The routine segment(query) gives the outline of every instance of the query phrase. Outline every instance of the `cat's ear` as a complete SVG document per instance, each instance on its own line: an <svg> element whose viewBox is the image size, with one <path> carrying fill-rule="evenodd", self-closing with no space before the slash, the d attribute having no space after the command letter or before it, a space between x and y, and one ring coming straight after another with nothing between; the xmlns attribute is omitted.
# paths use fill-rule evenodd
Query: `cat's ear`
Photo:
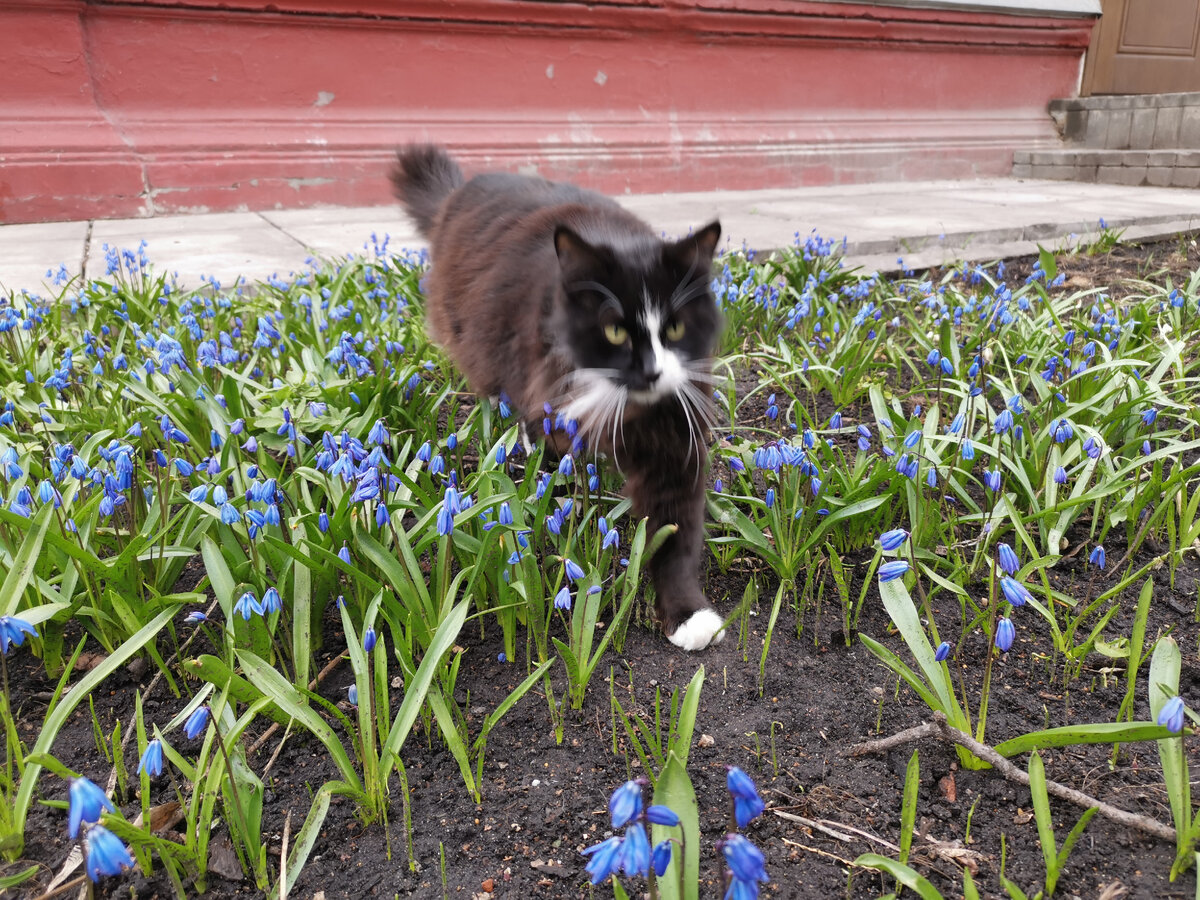
<svg viewBox="0 0 1200 900"><path fill-rule="evenodd" d="M706 268L711 264L721 233L721 226L718 220L715 220L693 234L665 247L665 253L671 257L684 263L689 267Z"/></svg>
<svg viewBox="0 0 1200 900"><path fill-rule="evenodd" d="M603 268L603 261L600 251L591 245L568 226L559 224L554 231L554 241L561 271L565 273L576 273Z"/></svg>

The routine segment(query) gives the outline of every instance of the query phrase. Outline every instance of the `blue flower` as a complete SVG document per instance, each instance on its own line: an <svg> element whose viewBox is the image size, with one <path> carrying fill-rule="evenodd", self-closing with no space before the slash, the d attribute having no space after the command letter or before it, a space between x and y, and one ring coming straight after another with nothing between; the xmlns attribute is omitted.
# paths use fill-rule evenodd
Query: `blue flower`
<svg viewBox="0 0 1200 900"><path fill-rule="evenodd" d="M1154 424L1158 414L1158 410L1154 407L1150 407L1141 414L1141 420L1143 424L1148 427Z"/></svg>
<svg viewBox="0 0 1200 900"><path fill-rule="evenodd" d="M133 868L134 862L127 848L117 836L102 826L94 825L87 832L87 851L86 874L94 883L104 876L119 875L124 868Z"/></svg>
<svg viewBox="0 0 1200 900"><path fill-rule="evenodd" d="M1091 552L1088 560L1091 565L1103 570L1106 566L1106 554L1103 545L1097 545Z"/></svg>
<svg viewBox="0 0 1200 900"><path fill-rule="evenodd" d="M951 650L951 646L948 642L944 641L937 646L934 656L936 662L943 662L950 656Z"/></svg>
<svg viewBox="0 0 1200 900"><path fill-rule="evenodd" d="M1160 710L1156 723L1174 733L1180 733L1184 725L1185 711L1185 705L1181 697L1175 696L1166 702Z"/></svg>
<svg viewBox="0 0 1200 900"><path fill-rule="evenodd" d="M995 434L1002 435L1013 427L1014 421L1012 410L1004 409L996 418L993 427Z"/></svg>
<svg viewBox="0 0 1200 900"><path fill-rule="evenodd" d="M583 855L592 857L584 868L590 876L593 885L602 883L606 878L620 871L623 854L623 839L613 836L600 843L582 851Z"/></svg>
<svg viewBox="0 0 1200 900"><path fill-rule="evenodd" d="M645 809L645 819L653 824L671 827L677 826L680 822L680 818L675 812L665 805L651 805Z"/></svg>
<svg viewBox="0 0 1200 900"><path fill-rule="evenodd" d="M207 621L207 617L205 613L197 610L188 613L184 620L185 624L194 625Z"/></svg>
<svg viewBox="0 0 1200 900"><path fill-rule="evenodd" d="M377 641L377 635L375 629L372 627L367 627L363 636L363 649L369 653L374 649Z"/></svg>
<svg viewBox="0 0 1200 900"><path fill-rule="evenodd" d="M563 586L556 594L554 600L554 606L556 609L567 610L571 610L571 599L570 590L567 586Z"/></svg>
<svg viewBox="0 0 1200 900"><path fill-rule="evenodd" d="M613 828L620 828L639 815L642 810L642 784L637 780L629 780L615 790L610 798L609 807Z"/></svg>
<svg viewBox="0 0 1200 900"><path fill-rule="evenodd" d="M351 555L347 544L344 542L342 547L338 550L337 555L340 560L347 565L351 565Z"/></svg>
<svg viewBox="0 0 1200 900"><path fill-rule="evenodd" d="M37 636L37 631L33 626L21 618L13 616L0 616L0 655L6 655L11 645L18 647L23 646L26 635Z"/></svg>
<svg viewBox="0 0 1200 900"><path fill-rule="evenodd" d="M727 774L727 787L734 801L735 817L739 827L744 828L753 819L762 813L765 808L765 803L760 797L752 780L744 771L737 767L729 767Z"/></svg>
<svg viewBox="0 0 1200 900"><path fill-rule="evenodd" d="M71 780L69 788L69 806L68 835L75 840L79 835L81 823L98 823L102 810L106 809L111 812L115 812L115 807L101 788L85 777L79 777Z"/></svg>
<svg viewBox="0 0 1200 900"><path fill-rule="evenodd" d="M1053 440L1057 443L1064 443L1071 439L1074 435L1074 430L1070 423L1064 418L1058 421L1052 428L1052 434Z"/></svg>
<svg viewBox="0 0 1200 900"><path fill-rule="evenodd" d="M900 578L908 572L909 568L908 562L901 560L891 560L882 564L879 568L878 575L881 582L888 582Z"/></svg>
<svg viewBox="0 0 1200 900"><path fill-rule="evenodd" d="M564 565L567 576L572 582L577 581L585 576L584 570L570 558L564 558Z"/></svg>
<svg viewBox="0 0 1200 900"><path fill-rule="evenodd" d="M239 599L236 603L233 611L235 615L241 615L244 620L249 621L253 614L263 615L263 607L252 591L246 591Z"/></svg>
<svg viewBox="0 0 1200 900"><path fill-rule="evenodd" d="M881 534L879 540L884 550L889 551L893 551L899 548L907 539L909 535L907 531L903 529L894 529Z"/></svg>
<svg viewBox="0 0 1200 900"><path fill-rule="evenodd" d="M280 595L276 588L272 586L268 588L263 597L261 603L264 616L281 611L282 603Z"/></svg>
<svg viewBox="0 0 1200 900"><path fill-rule="evenodd" d="M842 414L840 411L836 411L831 417L829 423L830 429L837 430L842 427Z"/></svg>
<svg viewBox="0 0 1200 900"><path fill-rule="evenodd" d="M768 488L765 497L765 504L768 509L773 508L776 498L776 493L774 488Z"/></svg>
<svg viewBox="0 0 1200 900"><path fill-rule="evenodd" d="M995 646L1002 652L1008 652L1013 644L1015 637L1015 627L1011 619L1005 617L1000 619L996 626L995 641Z"/></svg>
<svg viewBox="0 0 1200 900"><path fill-rule="evenodd" d="M439 536L445 537L452 534L454 527L454 515L451 508L447 503L443 504L437 515L437 532Z"/></svg>
<svg viewBox="0 0 1200 900"><path fill-rule="evenodd" d="M651 852L649 841L644 826L639 822L635 822L626 831L622 856L622 869L628 875L647 875L649 871Z"/></svg>
<svg viewBox="0 0 1200 900"><path fill-rule="evenodd" d="M389 436L381 417L374 424L369 431L368 436L368 440L371 444L380 445L387 443Z"/></svg>
<svg viewBox="0 0 1200 900"><path fill-rule="evenodd" d="M1056 484L1063 485L1067 483L1067 474L1064 466L1060 465L1056 467L1053 477Z"/></svg>
<svg viewBox="0 0 1200 900"><path fill-rule="evenodd" d="M721 842L721 849L735 883L730 885L730 892L726 896L743 896L752 898L757 896L757 883L769 881L765 866L765 859L762 853L750 840L739 834L728 834ZM738 881L744 893L734 895L733 890Z"/></svg>
<svg viewBox="0 0 1200 900"><path fill-rule="evenodd" d="M137 772L141 774L146 774L150 777L156 777L163 772L163 748L161 740L156 738L149 742L140 758Z"/></svg>
<svg viewBox="0 0 1200 900"><path fill-rule="evenodd" d="M1005 599L1015 607L1023 606L1027 602L1033 597L1025 586L1011 577L1005 576L1000 579L1001 589Z"/></svg>
<svg viewBox="0 0 1200 900"><path fill-rule="evenodd" d="M961 459L968 461L973 460L975 456L973 445L970 439L965 439L962 441L961 452Z"/></svg>
<svg viewBox="0 0 1200 900"><path fill-rule="evenodd" d="M353 684L348 687L347 698L351 706L358 707L358 690L356 684Z"/></svg>
<svg viewBox="0 0 1200 900"><path fill-rule="evenodd" d="M998 546L997 551L997 555L1000 568L1009 575L1014 575L1020 569L1020 560L1009 544L1001 542Z"/></svg>
<svg viewBox="0 0 1200 900"><path fill-rule="evenodd" d="M565 477L570 477L573 473L573 461L571 455L564 455L560 460L557 471Z"/></svg>
<svg viewBox="0 0 1200 900"><path fill-rule="evenodd" d="M514 524L514 519L509 502L503 501L500 506L498 516L499 523L506 526Z"/></svg>
<svg viewBox="0 0 1200 900"><path fill-rule="evenodd" d="M669 840L664 840L655 846L652 852L652 863L656 876L661 878L665 873L670 863L672 852L672 842Z"/></svg>
<svg viewBox="0 0 1200 900"><path fill-rule="evenodd" d="M185 735L189 740L193 740L204 731L209 721L210 711L207 705L201 705L188 717L183 726Z"/></svg>
<svg viewBox="0 0 1200 900"><path fill-rule="evenodd" d="M1000 490L1002 483L1001 475L998 469L996 470L988 470L984 472L984 479L985 485L990 492L997 492Z"/></svg>

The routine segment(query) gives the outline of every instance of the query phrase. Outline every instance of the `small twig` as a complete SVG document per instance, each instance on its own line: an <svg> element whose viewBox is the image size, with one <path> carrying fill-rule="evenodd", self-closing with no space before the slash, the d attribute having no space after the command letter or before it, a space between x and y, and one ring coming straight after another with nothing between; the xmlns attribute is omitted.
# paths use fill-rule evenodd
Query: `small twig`
<svg viewBox="0 0 1200 900"><path fill-rule="evenodd" d="M854 757L882 753L915 740L935 736L941 736L941 732L935 723L929 722L906 730L887 737L858 744L846 750L845 755Z"/></svg>
<svg viewBox="0 0 1200 900"><path fill-rule="evenodd" d="M290 809L285 818L280 855L279 900L287 900L287 859L290 834Z"/></svg>
<svg viewBox="0 0 1200 900"><path fill-rule="evenodd" d="M822 822L774 808L773 814L788 821L795 822L844 842L851 842L861 838L881 845L898 853L899 848L885 840L850 826L845 826L841 823L832 823L849 831L853 831L858 837L840 832Z"/></svg>
<svg viewBox="0 0 1200 900"><path fill-rule="evenodd" d="M857 745L846 751L846 755L857 756L889 749L900 744L935 734L948 742L962 746L980 759L988 763L1008 779L1024 786L1029 786L1029 775L990 747L981 743L960 730L949 725L944 714L936 710L933 722L912 728L888 738ZM1101 815L1115 822L1131 827L1173 843L1177 840L1175 829L1151 818L1123 810L1060 783L1046 779L1047 793L1084 808L1096 808Z"/></svg>
<svg viewBox="0 0 1200 900"><path fill-rule="evenodd" d="M342 654L333 658L317 675L308 685L308 690L315 690L319 685L346 656ZM273 722L261 736L254 741L247 751L247 755L255 754L265 742L269 740L279 728L279 722Z"/></svg>
<svg viewBox="0 0 1200 900"><path fill-rule="evenodd" d="M854 862L831 853L784 838L783 842L785 845L794 847L832 859L842 864L850 867L854 867Z"/></svg>

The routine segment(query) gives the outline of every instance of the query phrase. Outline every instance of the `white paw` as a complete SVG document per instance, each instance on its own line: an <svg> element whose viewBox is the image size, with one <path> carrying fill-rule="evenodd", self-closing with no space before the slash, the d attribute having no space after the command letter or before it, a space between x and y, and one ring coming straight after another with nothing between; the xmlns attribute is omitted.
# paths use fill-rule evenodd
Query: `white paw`
<svg viewBox="0 0 1200 900"><path fill-rule="evenodd" d="M700 650L712 644L718 643L724 638L723 621L719 614L710 607L695 612L668 637L671 643L688 651Z"/></svg>

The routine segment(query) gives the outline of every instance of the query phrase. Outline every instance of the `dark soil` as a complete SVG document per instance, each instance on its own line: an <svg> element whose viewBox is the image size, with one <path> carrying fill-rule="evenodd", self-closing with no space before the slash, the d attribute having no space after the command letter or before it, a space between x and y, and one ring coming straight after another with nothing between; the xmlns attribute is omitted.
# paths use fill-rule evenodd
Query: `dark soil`
<svg viewBox="0 0 1200 900"><path fill-rule="evenodd" d="M644 624L631 625L623 648L599 666L582 711L568 712L562 742L557 742L544 694L531 691L490 734L478 806L469 795L450 752L420 721L404 749L413 827L407 836L400 783L393 777L389 825L361 825L350 802L336 799L292 897L609 897L611 886L588 887L581 850L609 834L608 794L640 769L609 703L610 688L624 707L652 719L655 694L685 687L701 663L707 670L689 768L701 809L703 897L721 897L716 843L728 817L725 766L738 765L755 778L769 806L748 832L765 853L772 881L764 897L872 897L893 890L893 882L851 864L864 851L896 857L905 769L913 749L919 750L921 779L912 863L947 896L961 896L961 864L969 865L984 896L1001 896L1001 837L1007 844L1006 875L1031 895L1041 888L1044 871L1029 791L993 772L961 770L952 747L929 738L879 755L847 756L850 747L928 721L928 709L855 639L847 646L834 590L798 613L787 600L772 637L761 684L759 664L776 585L768 584L720 646L689 656ZM1044 623L1029 609L1021 611L1016 645L994 669L987 735L990 744L1046 726L1115 720L1125 689L1123 664L1094 654L1086 659L1080 677L1066 684ZM1168 882L1174 846L1096 816L1075 849L1059 884L1060 896L1190 897L1195 895L1195 873ZM1127 745L1112 766L1110 744L1044 752L1047 776L1129 811L1171 822L1155 745ZM268 786L263 822L276 868L287 814L293 837L309 808L314 790L337 774L321 745L301 734L276 732L249 760ZM473 622L462 632L458 700L475 737L482 720L527 675L525 661L501 663L498 629L481 639ZM1185 657L1180 693L1191 708L1200 706L1196 607L1200 565L1189 554L1170 581L1168 567L1158 570L1148 638L1173 629ZM1176 285L1200 263L1194 243L1184 240L1061 261L1068 280L1108 285L1166 264ZM45 867L25 895L38 896L67 857L65 783L44 772L28 825L25 858L0 875L37 863ZM135 692L142 691L147 720L162 724L186 703L159 686L146 692L155 668L142 663L109 680L92 699L102 733L131 728ZM9 677L22 740L32 745L54 686L28 652L9 655ZM96 746L91 713L84 703L53 747L54 755L104 785L111 770ZM102 883L98 896L172 897L169 881L157 869L148 879L136 871ZM750 576L743 562L732 573L708 572L708 591L726 614L737 606ZM903 651L872 587L859 622L861 632ZM1055 587L1080 600L1095 590L1083 569L1084 552L1054 570ZM988 648L978 633L963 646L963 676L973 705ZM207 897L261 896L251 883L210 874ZM1105 634L1112 638L1130 634L1137 585L1125 595ZM341 702L353 677L344 661L328 673L320 692ZM1056 800L1051 802L1060 843L1083 810ZM933 602L940 623L959 621L958 603L943 596ZM343 645L331 606L325 624L327 649ZM1200 767L1200 741L1184 740L1193 773ZM855 597L869 558L851 559ZM1149 718L1143 671L1135 718ZM155 783L155 803L173 799L165 777ZM118 797L128 816L136 815L138 800ZM1136 567L1152 556L1144 547L1130 563ZM559 697L566 684L560 668L553 681ZM124 763L132 773L138 762L130 749ZM1013 277L1032 262L1010 262ZM1125 551L1114 543L1108 554L1116 561Z"/></svg>

